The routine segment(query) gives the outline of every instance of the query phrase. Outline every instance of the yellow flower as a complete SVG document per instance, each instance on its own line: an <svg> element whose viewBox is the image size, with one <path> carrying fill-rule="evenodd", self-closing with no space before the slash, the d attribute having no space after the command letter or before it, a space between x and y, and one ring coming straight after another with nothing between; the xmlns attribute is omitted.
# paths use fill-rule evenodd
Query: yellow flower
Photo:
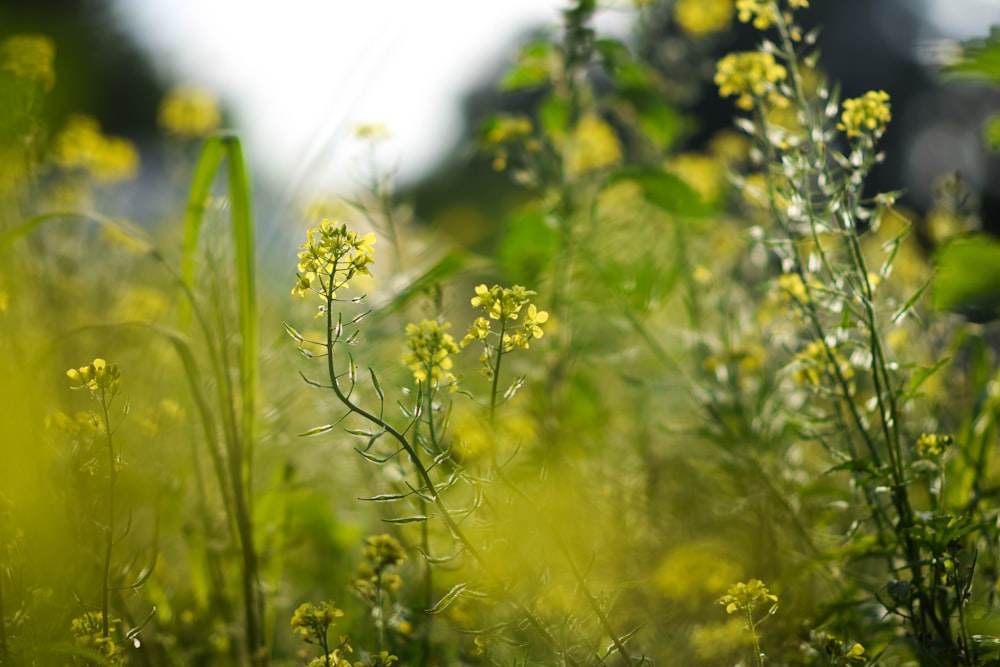
<svg viewBox="0 0 1000 667"><path fill-rule="evenodd" d="M917 453L920 458L936 458L943 454L946 447L954 443L953 436L922 433L916 444Z"/></svg>
<svg viewBox="0 0 1000 667"><path fill-rule="evenodd" d="M66 374L74 384L73 389L87 389L96 395L102 395L106 394L112 397L120 390L120 372L117 364L108 365L104 359L96 358L92 363L77 369L69 369Z"/></svg>
<svg viewBox="0 0 1000 667"><path fill-rule="evenodd" d="M718 62L714 81L719 88L721 97L737 96L737 106L746 110L753 109L755 102L766 100L775 105L782 106L787 105L787 99L777 90L777 84L785 80L787 76L787 69L776 62L772 54L757 52L740 52L727 54Z"/></svg>
<svg viewBox="0 0 1000 667"><path fill-rule="evenodd" d="M221 122L221 114L217 97L208 89L191 86L180 86L170 90L161 103L158 112L158 124L169 134L185 138L204 136L218 128Z"/></svg>
<svg viewBox="0 0 1000 667"><path fill-rule="evenodd" d="M885 130L891 118L891 110L889 102L889 95L883 91L868 91L862 97L845 100L842 104L841 122L837 126L840 130L845 131L849 137L859 137L867 134L877 139Z"/></svg>
<svg viewBox="0 0 1000 667"><path fill-rule="evenodd" d="M725 30L730 26L734 12L732 0L678 0L674 7L674 17L681 30L692 37L700 37Z"/></svg>
<svg viewBox="0 0 1000 667"><path fill-rule="evenodd" d="M725 167L723 163L713 157L696 153L682 153L669 158L666 163L666 168L678 176L699 195L704 202L712 202L718 199L726 179Z"/></svg>
<svg viewBox="0 0 1000 667"><path fill-rule="evenodd" d="M34 34L23 34L9 37L0 44L0 67L17 79L38 83L44 91L50 90L56 81L53 65L55 54L54 42L46 36Z"/></svg>
<svg viewBox="0 0 1000 667"><path fill-rule="evenodd" d="M459 347L452 336L445 332L451 327L450 323L441 324L436 321L426 319L417 324L408 324L406 328L406 343L409 350L403 357L403 361L411 370L417 383L423 383L429 380L432 388L447 382L453 391L457 389L457 379L450 370L454 364L449 355L459 352Z"/></svg>
<svg viewBox="0 0 1000 667"><path fill-rule="evenodd" d="M728 615L738 611L748 614L752 613L759 605L773 603L772 610L776 605L779 599L768 590L760 579L752 579L745 583L739 582L730 587L727 593L718 600L719 604L725 605Z"/></svg>
<svg viewBox="0 0 1000 667"><path fill-rule="evenodd" d="M346 225L338 225L324 218L319 226L308 230L306 240L298 254L297 281L291 293L304 296L308 290L314 291L325 297L335 298L338 290L347 288L351 279L358 275L371 275L369 266L374 260L375 235L371 233L361 236L356 232L347 230Z"/></svg>
<svg viewBox="0 0 1000 667"><path fill-rule="evenodd" d="M53 149L53 161L59 166L65 169L81 169L99 181L109 183L126 180L133 177L137 173L139 165L139 154L129 140L117 137L108 137L103 134L98 123L94 118L84 115L73 115L67 121L61 132L55 137Z"/></svg>
<svg viewBox="0 0 1000 667"><path fill-rule="evenodd" d="M620 142L613 128L597 114L589 113L581 118L569 138L564 157L566 174L571 177L577 176L621 163L623 154Z"/></svg>
<svg viewBox="0 0 1000 667"><path fill-rule="evenodd" d="M736 0L736 7L739 21L743 23L753 22L753 26L760 30L765 30L775 23L778 18L778 9L775 3L770 0Z"/></svg>

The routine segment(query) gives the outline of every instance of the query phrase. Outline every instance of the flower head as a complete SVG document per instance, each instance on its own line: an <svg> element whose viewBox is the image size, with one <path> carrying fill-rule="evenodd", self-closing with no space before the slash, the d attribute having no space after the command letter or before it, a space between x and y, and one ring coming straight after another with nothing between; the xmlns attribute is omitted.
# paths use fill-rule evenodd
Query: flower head
<svg viewBox="0 0 1000 667"><path fill-rule="evenodd" d="M169 134L185 138L204 136L218 128L221 122L221 116L218 99L215 94L205 88L186 86L181 86L171 90L161 102L158 112L158 124Z"/></svg>
<svg viewBox="0 0 1000 667"><path fill-rule="evenodd" d="M371 276L369 266L374 260L374 245L376 238L372 232L362 236L356 232L348 230L346 225L338 225L324 218L318 226L308 230L306 240L298 254L297 281L292 294L304 295L309 291L313 291L325 297L335 298L338 290L347 288L351 279L360 274Z"/></svg>
<svg viewBox="0 0 1000 667"><path fill-rule="evenodd" d="M81 169L98 181L105 183L112 183L127 180L135 175L139 167L139 155L132 143L124 138L107 136L102 133L99 123L92 117L84 115L73 115L67 121L64 127L55 138L53 150L53 160L59 166L65 169Z"/></svg>
<svg viewBox="0 0 1000 667"><path fill-rule="evenodd" d="M530 303L530 297L536 293L518 285L508 288L497 285L488 288L484 283L475 287L475 295L471 300L472 306L480 310L483 314L476 318L461 342L461 348L475 341L483 341L484 351L480 358L484 366L483 373L488 379L493 377L492 356L497 349L490 337L498 337L503 353L518 349L528 349L532 340L540 338L545 334L541 325L548 321L549 314Z"/></svg>
<svg viewBox="0 0 1000 667"><path fill-rule="evenodd" d="M450 370L454 364L449 355L459 352L459 346L451 335L445 332L451 327L450 323L441 324L436 321L426 319L418 324L408 324L405 330L409 352L403 355L403 361L412 371L416 382L423 383L429 380L432 388L447 382L453 390L457 389L456 378Z"/></svg>
<svg viewBox="0 0 1000 667"><path fill-rule="evenodd" d="M731 0L679 0L674 6L674 17L678 25L684 33L693 37L700 37L722 31L728 28L732 20L734 12L734 7Z"/></svg>
<svg viewBox="0 0 1000 667"><path fill-rule="evenodd" d="M304 642L323 646L328 629L335 623L336 618L342 617L344 613L331 602L323 602L318 605L310 603L302 603L293 614L290 623L296 633Z"/></svg>
<svg viewBox="0 0 1000 667"><path fill-rule="evenodd" d="M889 96L885 91L868 91L861 97L844 100L842 106L841 122L837 126L840 130L845 131L849 137L860 137L869 135L876 139L884 132L891 118L891 107L889 103Z"/></svg>
<svg viewBox="0 0 1000 667"><path fill-rule="evenodd" d="M785 80L787 76L787 69L776 62L772 54L753 51L728 54L719 61L714 79L722 97L737 96L736 106L746 110L752 110L755 104L766 100L776 106L785 106L788 100L778 91L777 84Z"/></svg>
<svg viewBox="0 0 1000 667"><path fill-rule="evenodd" d="M73 383L72 389L87 389L95 396L111 398L117 394L120 388L120 372L117 364L108 365L104 359L96 358L89 365L74 369L69 369L66 373Z"/></svg>
<svg viewBox="0 0 1000 667"><path fill-rule="evenodd" d="M51 90L55 81L55 74L53 66L55 51L54 43L48 36L33 34L23 34L9 37L0 44L0 67L17 79L30 82L35 82L44 90Z"/></svg>
<svg viewBox="0 0 1000 667"><path fill-rule="evenodd" d="M946 447L950 445L954 442L954 438L948 435L928 434L923 432L917 441L916 446L918 457L931 459L941 456L944 452Z"/></svg>
<svg viewBox="0 0 1000 667"><path fill-rule="evenodd" d="M728 614L732 614L738 611L747 614L751 614L758 607L765 604L772 604L771 611L775 608L779 598L770 592L760 579L752 579L745 583L741 582L731 586L725 595L719 599L718 603L724 605Z"/></svg>
<svg viewBox="0 0 1000 667"><path fill-rule="evenodd" d="M778 20L778 9L775 2L771 0L736 0L736 7L739 21L743 23L748 23L752 21L753 26L759 30L766 30Z"/></svg>

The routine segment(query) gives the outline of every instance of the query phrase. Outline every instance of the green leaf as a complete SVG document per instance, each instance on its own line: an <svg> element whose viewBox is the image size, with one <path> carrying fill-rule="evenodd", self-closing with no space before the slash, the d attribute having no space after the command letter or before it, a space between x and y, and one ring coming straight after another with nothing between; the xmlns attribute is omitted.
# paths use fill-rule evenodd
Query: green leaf
<svg viewBox="0 0 1000 667"><path fill-rule="evenodd" d="M517 61L502 77L499 86L502 91L508 92L541 86L549 81L554 62L555 49L553 45L547 42L535 42L522 48L518 56Z"/></svg>
<svg viewBox="0 0 1000 667"><path fill-rule="evenodd" d="M461 251L449 252L423 274L412 281L391 299L389 303L379 309L379 314L382 315L397 311L402 308L415 296L423 293L429 288L442 282L456 274L464 268L468 262L469 256Z"/></svg>
<svg viewBox="0 0 1000 667"><path fill-rule="evenodd" d="M910 380L910 391L915 392L922 384L942 367L951 359L948 358L944 358L931 367L921 367L914 372Z"/></svg>
<svg viewBox="0 0 1000 667"><path fill-rule="evenodd" d="M370 375L374 390L380 401L384 401L384 394L382 388L373 368L369 368Z"/></svg>
<svg viewBox="0 0 1000 667"><path fill-rule="evenodd" d="M538 107L538 121L546 136L556 140L566 136L569 130L570 114L570 101L557 95L550 95Z"/></svg>
<svg viewBox="0 0 1000 667"><path fill-rule="evenodd" d="M559 234L544 211L534 208L526 208L514 214L508 222L498 249L498 260L500 265L514 283L529 285L538 284L540 276L551 264L559 248Z"/></svg>
<svg viewBox="0 0 1000 667"><path fill-rule="evenodd" d="M423 515L416 515L416 516L393 518L387 518L382 520L385 522L395 524L403 524L424 522L428 521L430 517Z"/></svg>
<svg viewBox="0 0 1000 667"><path fill-rule="evenodd" d="M936 254L937 271L934 282L934 308L959 313L971 321L981 323L988 322L1000 316L1000 241L984 234L976 234L956 239L942 246Z"/></svg>
<svg viewBox="0 0 1000 667"><path fill-rule="evenodd" d="M665 102L663 95L657 91L649 88L635 87L627 87L618 92L616 96L620 104L624 104L633 111L637 121L638 129L656 146L661 149L666 148L674 142L682 126L681 118L671 106Z"/></svg>
<svg viewBox="0 0 1000 667"><path fill-rule="evenodd" d="M945 72L953 78L991 81L1000 83L1000 39L995 31L988 40L973 44L967 47L966 53L960 62L947 68Z"/></svg>
<svg viewBox="0 0 1000 667"><path fill-rule="evenodd" d="M327 425L318 426L310 429L305 432L300 434L300 437L305 437L317 435L328 432L334 428L334 425L330 424L325 424Z"/></svg>
<svg viewBox="0 0 1000 667"><path fill-rule="evenodd" d="M697 218L704 217L710 213L710 208L701 200L700 196L681 179L674 174L654 169L639 169L634 168L621 170L610 179L609 185L628 180L638 185L645 200L654 206L672 215L685 218Z"/></svg>

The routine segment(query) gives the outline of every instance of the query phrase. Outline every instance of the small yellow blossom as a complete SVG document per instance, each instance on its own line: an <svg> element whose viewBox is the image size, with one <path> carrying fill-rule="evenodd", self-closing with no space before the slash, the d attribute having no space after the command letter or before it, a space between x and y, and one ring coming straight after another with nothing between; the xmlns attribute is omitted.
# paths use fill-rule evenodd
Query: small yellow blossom
<svg viewBox="0 0 1000 667"><path fill-rule="evenodd" d="M789 102L778 90L776 85L787 78L787 69L776 62L772 54L757 52L729 53L718 62L714 81L719 88L721 97L737 96L736 106L746 110L751 110L755 104L765 100L774 105L783 106Z"/></svg>
<svg viewBox="0 0 1000 667"><path fill-rule="evenodd" d="M217 129L221 123L221 114L217 96L208 89L194 86L180 86L170 90L161 103L158 112L158 124L169 134L184 138L204 136Z"/></svg>
<svg viewBox="0 0 1000 667"><path fill-rule="evenodd" d="M417 324L408 324L405 330L408 352L403 357L403 361L411 370L417 383L426 383L429 378L432 388L447 383L453 391L457 389L457 379L451 371L453 362L449 355L459 352L459 346L451 335L445 332L451 327L450 323L441 324L436 321L426 319Z"/></svg>
<svg viewBox="0 0 1000 667"><path fill-rule="evenodd" d="M793 374L794 380L801 385L820 386L823 380L828 377L839 379L850 380L854 375L853 370L847 360L840 356L836 349L830 348L818 339L808 344L805 350L797 354L795 358L797 367ZM833 359L831 363L831 354Z"/></svg>
<svg viewBox="0 0 1000 667"><path fill-rule="evenodd" d="M137 173L139 165L139 155L132 143L122 138L105 136L94 118L83 115L72 115L67 121L61 132L55 138L52 155L54 163L65 169L81 169L97 180L107 184L130 179Z"/></svg>
<svg viewBox="0 0 1000 667"><path fill-rule="evenodd" d="M843 100L841 122L837 125L838 129L846 132L849 137L859 137L867 134L877 139L885 130L891 118L891 108L889 102L889 96L885 91L868 91L862 97Z"/></svg>
<svg viewBox="0 0 1000 667"><path fill-rule="evenodd" d="M87 389L96 396L103 397L114 397L120 389L120 372L117 364L108 365L104 359L96 358L92 363L77 369L70 369L65 373L73 383L72 389Z"/></svg>
<svg viewBox="0 0 1000 667"><path fill-rule="evenodd" d="M772 26L777 20L779 15L776 3L771 0L736 0L736 9L738 13L738 18L740 22L745 23L752 22L754 27L760 30L765 30Z"/></svg>
<svg viewBox="0 0 1000 667"><path fill-rule="evenodd" d="M376 238L372 232L362 236L346 227L324 219L319 226L308 230L306 240L298 254L297 281L291 292L303 296L310 290L325 297L336 298L337 291L348 287L351 279L358 275L371 275L369 266L374 260L374 245Z"/></svg>
<svg viewBox="0 0 1000 667"><path fill-rule="evenodd" d="M732 0L679 0L674 6L674 17L681 30L692 37L700 37L726 30L730 26L734 13L734 8Z"/></svg>
<svg viewBox="0 0 1000 667"><path fill-rule="evenodd" d="M306 643L320 645L325 645L328 629L334 624L336 619L344 615L343 611L338 608L331 602L323 602L318 605L310 603L303 603L294 612L290 622L294 632Z"/></svg>
<svg viewBox="0 0 1000 667"><path fill-rule="evenodd" d="M776 606L779 598L770 592L760 579L752 579L745 583L741 582L731 586L726 594L719 599L718 603L724 605L728 614L732 614L738 611L750 615L758 607L765 604L770 604L772 611Z"/></svg>
<svg viewBox="0 0 1000 667"><path fill-rule="evenodd" d="M597 114L589 113L581 118L569 138L564 157L565 170L568 176L573 177L619 164L623 156L621 144L613 128Z"/></svg>
<svg viewBox="0 0 1000 667"><path fill-rule="evenodd" d="M947 446L953 444L954 440L952 436L946 435L931 434L923 433L917 440L916 447L918 456L922 458L936 458L943 454Z"/></svg>
<svg viewBox="0 0 1000 667"><path fill-rule="evenodd" d="M48 91L53 87L55 80L55 73L53 65L55 56L55 47L53 41L47 36L35 34L23 34L9 37L0 44L0 67L17 79L36 83L44 90Z"/></svg>
<svg viewBox="0 0 1000 667"><path fill-rule="evenodd" d="M95 654L102 659L101 664L113 666L123 665L125 661L125 656L121 645L110 636L105 636L103 631L104 621L101 613L96 611L89 611L71 620L71 633L74 637L74 641L84 654ZM121 623L121 618L108 617L108 632L116 632Z"/></svg>

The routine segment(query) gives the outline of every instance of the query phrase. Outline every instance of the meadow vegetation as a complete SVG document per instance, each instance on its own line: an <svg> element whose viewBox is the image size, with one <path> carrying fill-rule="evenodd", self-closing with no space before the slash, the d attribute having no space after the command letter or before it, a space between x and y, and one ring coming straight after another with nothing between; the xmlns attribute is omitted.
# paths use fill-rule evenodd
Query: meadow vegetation
<svg viewBox="0 0 1000 667"><path fill-rule="evenodd" d="M637 12L667 11L695 52L742 22L758 32L756 49L727 54L710 68L717 94L734 102L734 123L698 150L680 150L692 124L661 75L620 40L599 37L592 26L596 0L574 0L562 14L562 34L525 45L500 84L505 92L534 91L530 114L498 113L481 128L479 151L519 192L490 253L474 255L400 213L389 175L378 176L368 198L339 205L336 217L309 205L288 213L296 238L280 271L261 268L250 173L238 134L220 130L221 114L210 92L179 87L163 101L159 118L170 169L138 215L126 206L141 168L139 150L83 115L50 127L42 120L59 46L43 35L16 35L0 46L0 340L5 378L0 385L0 665L306 665L320 667L411 665L1000 665L1000 462L996 457L1000 400L995 320L1000 311L1000 244L982 232L960 179L947 179L926 217L907 210L902 192L872 192L865 186L893 117L892 98L880 89L842 100L800 18L809 0L691 0L639 4ZM970 46L950 76L1000 82L1000 42ZM984 132L986 143L1000 143L995 121Z"/></svg>

